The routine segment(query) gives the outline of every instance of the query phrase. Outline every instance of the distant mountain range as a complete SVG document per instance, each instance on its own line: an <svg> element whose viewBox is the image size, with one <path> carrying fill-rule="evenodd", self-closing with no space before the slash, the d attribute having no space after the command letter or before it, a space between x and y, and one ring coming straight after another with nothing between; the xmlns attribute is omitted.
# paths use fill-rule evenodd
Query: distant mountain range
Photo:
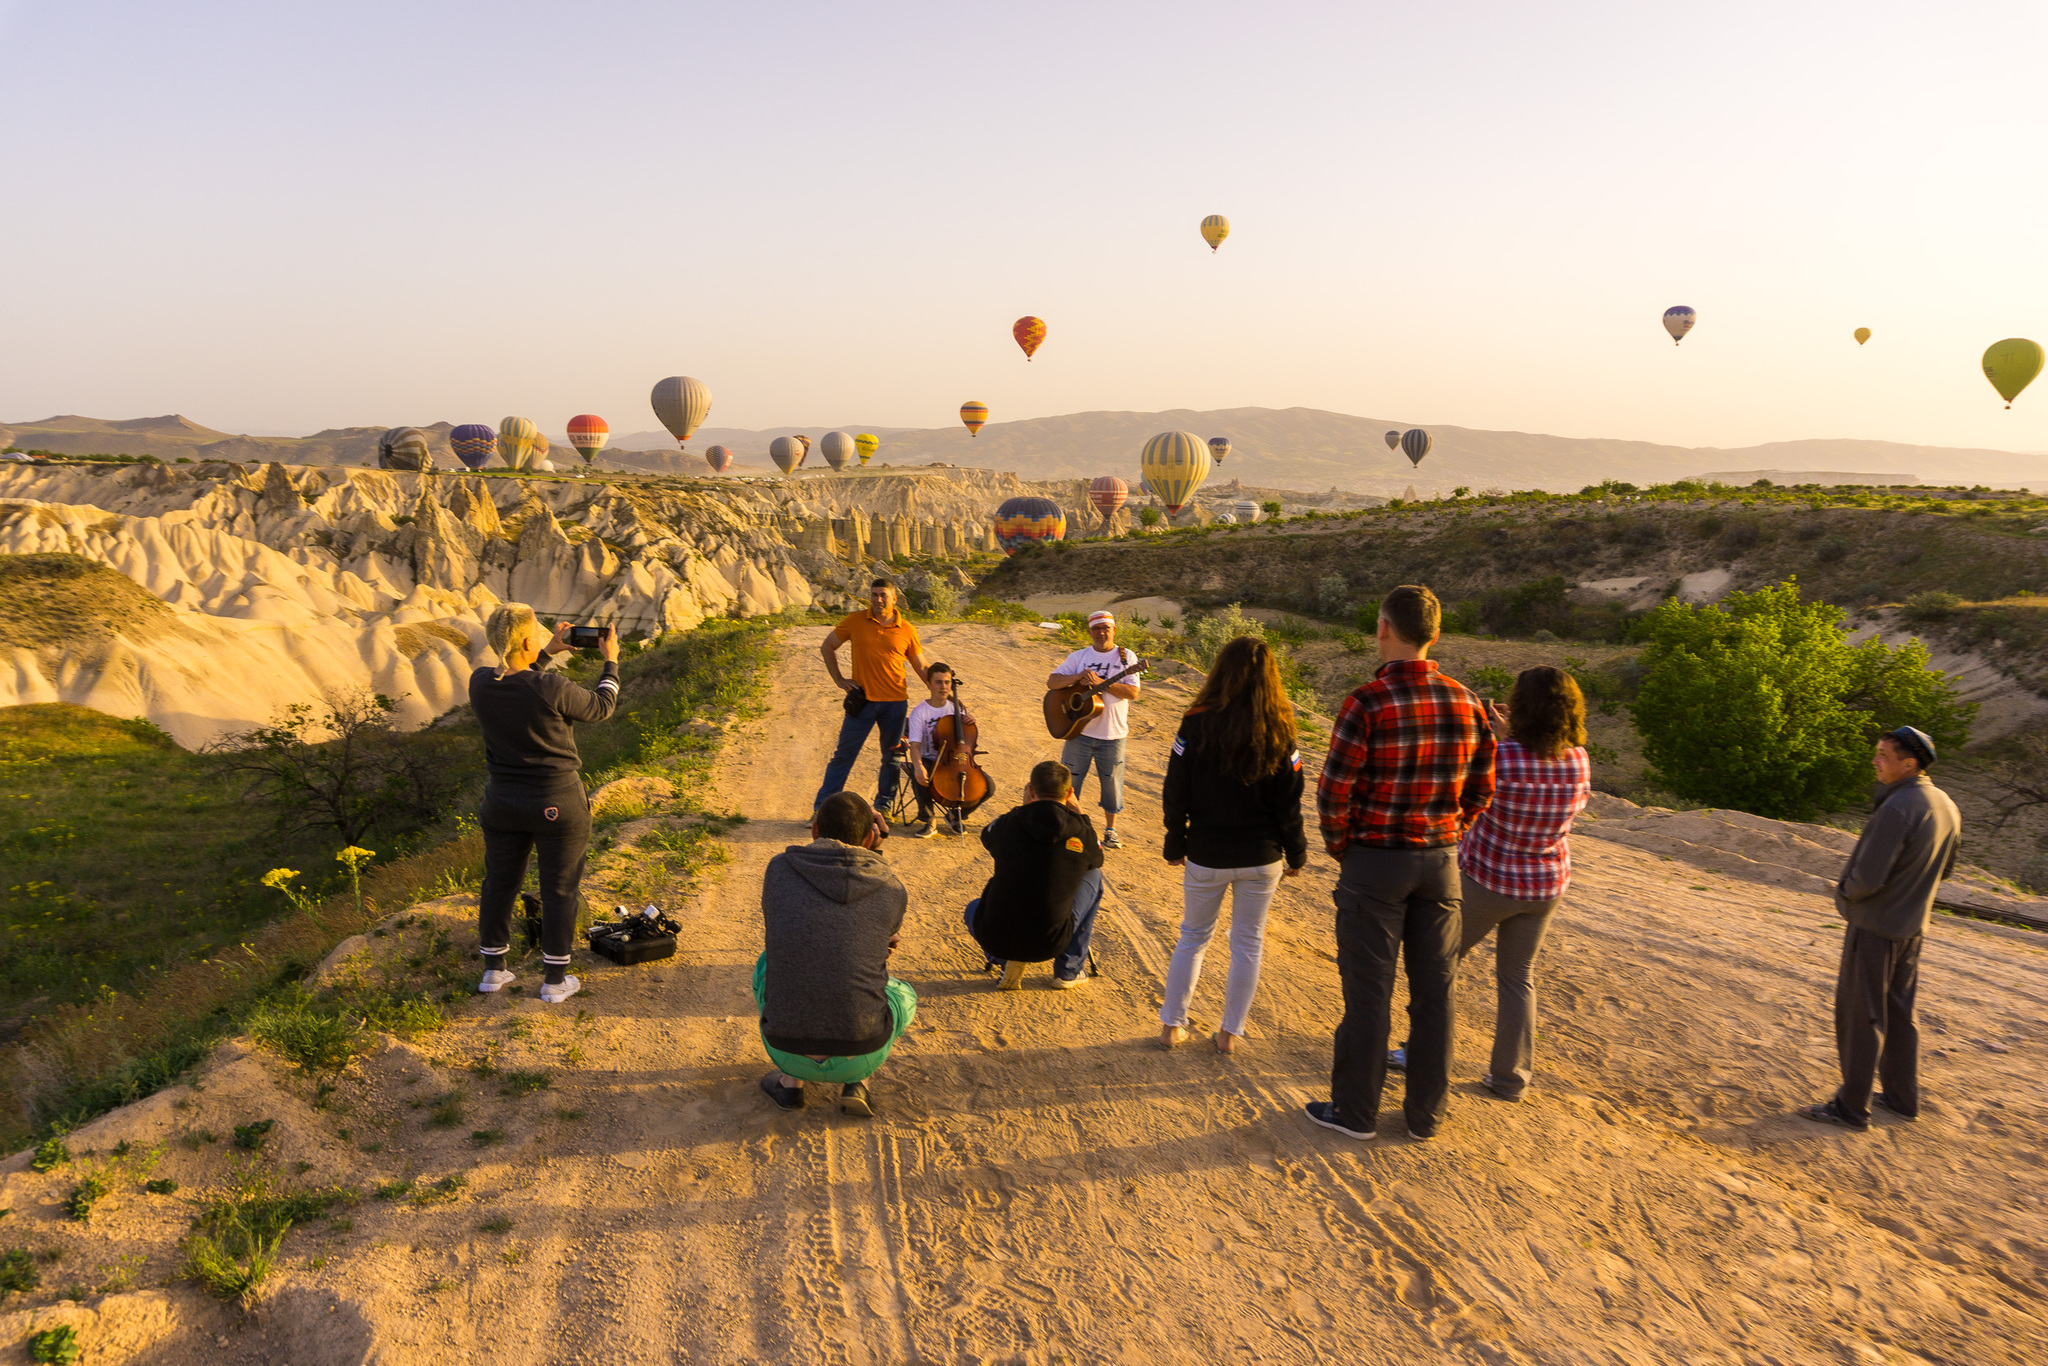
<svg viewBox="0 0 2048 1366"><path fill-rule="evenodd" d="M1384 436L1397 422L1304 408L1244 408L1218 411L1091 412L986 425L975 438L962 427L911 429L844 423L839 430L873 432L882 443L875 461L898 467L938 463L1012 471L1027 479L1075 478L1115 472L1133 480L1143 442L1161 430L1187 430L1203 437L1228 436L1233 446L1222 472L1267 487L1399 496L1411 485L1424 495L1465 487L1574 489L1609 478L1645 485L1720 471L1793 471L1812 475L1841 474L1844 482L1898 482L1903 478L2048 488L2048 455L1839 439L1781 442L1743 448L1692 448L1645 442L1432 426L1433 452L1417 467L1387 447ZM370 464L384 426L329 429L300 439L226 434L173 415L116 421L70 416L0 425L0 445L76 454L101 453L314 464ZM756 430L703 427L682 453L665 431L617 434L599 465L690 473L704 471L700 453L712 444L726 444L749 473L770 470L766 447L775 436L802 432L816 438L832 428L819 425ZM440 461L451 464L446 421L423 425ZM560 447L565 467L577 459L562 437L549 436Z"/></svg>

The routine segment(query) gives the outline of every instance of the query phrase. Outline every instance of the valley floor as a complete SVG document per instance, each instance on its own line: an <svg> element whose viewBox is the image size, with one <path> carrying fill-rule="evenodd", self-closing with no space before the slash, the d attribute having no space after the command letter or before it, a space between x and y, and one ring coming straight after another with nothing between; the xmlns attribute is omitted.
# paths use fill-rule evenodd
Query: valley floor
<svg viewBox="0 0 2048 1366"><path fill-rule="evenodd" d="M997 993L958 917L990 869L976 839L893 839L885 852L912 892L895 971L919 991L918 1020L874 1086L880 1116L863 1122L820 1103L788 1115L769 1106L748 984L761 938L758 890L765 860L800 839L839 713L807 628L785 631L765 713L730 739L709 805L746 812L729 863L686 910L686 946L676 961L589 974L588 1016L572 1026L530 997L481 999L426 1045L394 1048L368 1066L371 1088L460 1084L459 1059L487 1038L582 1040L544 1094L498 1104L508 1140L482 1152L391 1105L393 1142L374 1162L348 1151L357 1178L465 1171L463 1199L435 1209L365 1201L317 1271L297 1254L247 1321L180 1286L164 1308L176 1321L137 1362L281 1362L1072 1362L1871 1363L2040 1361L2048 1351L2048 1088L2048 940L1941 919L1924 954L1927 1114L1857 1136L1792 1116L1832 1089L1831 994L1839 925L1822 899L1737 881L1592 837L1574 841L1579 873L1543 956L1537 1087L1524 1105L1499 1103L1478 1086L1492 1026L1491 949L1467 962L1452 1116L1436 1141L1412 1142L1391 1103L1377 1143L1360 1146L1305 1124L1299 1106L1324 1094L1338 999L1327 857L1281 887L1250 1037L1237 1056L1157 1048L1157 1003L1180 912L1179 874L1159 859L1158 789L1185 687L1162 681L1134 708L1125 850L1110 852L1097 981L1062 993L1036 968L1020 994ZM959 669L1001 793L1057 748L1036 717L1043 677L1065 650L1033 629L935 626L926 649ZM1218 948L1196 997L1197 1027L1213 1028L1228 954ZM335 1120L304 1110L305 1148L327 1176ZM47 1218L17 1158L7 1179L19 1222ZM228 1080L153 1110L213 1103ZM511 1241L476 1227L502 1211Z"/></svg>

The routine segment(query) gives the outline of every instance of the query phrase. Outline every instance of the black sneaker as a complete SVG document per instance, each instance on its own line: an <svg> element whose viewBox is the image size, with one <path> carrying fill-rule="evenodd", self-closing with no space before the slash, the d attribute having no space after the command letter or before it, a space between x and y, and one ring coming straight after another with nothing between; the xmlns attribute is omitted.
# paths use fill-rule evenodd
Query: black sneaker
<svg viewBox="0 0 2048 1366"><path fill-rule="evenodd" d="M927 819L918 823L909 831L910 837L920 839L932 838L935 832L934 821Z"/></svg>
<svg viewBox="0 0 2048 1366"><path fill-rule="evenodd" d="M861 1082L854 1082L843 1085L840 1100L840 1109L844 1113L870 1119L875 1113L871 1096L865 1084Z"/></svg>
<svg viewBox="0 0 2048 1366"><path fill-rule="evenodd" d="M1908 1111L1897 1106L1888 1096L1886 1092L1880 1091L1874 1095L1874 1103L1888 1112L1899 1118L1910 1121L1917 1119L1917 1111Z"/></svg>
<svg viewBox="0 0 2048 1366"><path fill-rule="evenodd" d="M1355 1140L1370 1140L1376 1138L1376 1128L1371 1125L1362 1125L1355 1119L1339 1109L1334 1101L1318 1101L1307 1104L1304 1108L1305 1116L1313 1123L1344 1135Z"/></svg>
<svg viewBox="0 0 2048 1366"><path fill-rule="evenodd" d="M799 1087L792 1088L782 1084L780 1072L771 1071L760 1079L759 1086L778 1108L786 1111L803 1108L805 1102L803 1088Z"/></svg>
<svg viewBox="0 0 2048 1366"><path fill-rule="evenodd" d="M1801 1116L1818 1123L1839 1125L1857 1131L1867 1131L1870 1126L1868 1121L1858 1121L1841 1109L1838 1099L1832 1098L1824 1103L1801 1108L1798 1112Z"/></svg>

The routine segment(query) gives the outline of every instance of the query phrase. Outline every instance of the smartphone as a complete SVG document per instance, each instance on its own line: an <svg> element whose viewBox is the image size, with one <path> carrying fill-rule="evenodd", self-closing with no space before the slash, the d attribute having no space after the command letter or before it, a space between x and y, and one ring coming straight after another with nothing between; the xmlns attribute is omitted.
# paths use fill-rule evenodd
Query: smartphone
<svg viewBox="0 0 2048 1366"><path fill-rule="evenodd" d="M603 626L571 626L566 643L574 650L595 649L602 647L608 628Z"/></svg>

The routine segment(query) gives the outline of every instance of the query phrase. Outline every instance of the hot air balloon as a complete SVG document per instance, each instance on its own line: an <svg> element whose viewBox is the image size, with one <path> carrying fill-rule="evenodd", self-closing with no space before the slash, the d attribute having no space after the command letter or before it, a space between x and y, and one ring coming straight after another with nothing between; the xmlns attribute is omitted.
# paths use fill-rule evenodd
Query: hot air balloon
<svg viewBox="0 0 2048 1366"><path fill-rule="evenodd" d="M651 394L651 403L656 416L683 447L708 414L712 401L710 390L702 381L686 376L673 376L662 380L655 385Z"/></svg>
<svg viewBox="0 0 2048 1366"><path fill-rule="evenodd" d="M1397 429L1387 431L1383 436L1390 451L1399 449L1401 437L1401 432Z"/></svg>
<svg viewBox="0 0 2048 1366"><path fill-rule="evenodd" d="M591 414L583 414L571 418L567 425L568 438L588 466L596 454L607 444L609 436L608 426L602 418Z"/></svg>
<svg viewBox="0 0 2048 1366"><path fill-rule="evenodd" d="M803 462L807 454L807 446L794 437L784 436L773 439L770 446L770 458L785 475L791 475Z"/></svg>
<svg viewBox="0 0 2048 1366"><path fill-rule="evenodd" d="M399 427L387 431L379 440L377 466L382 469L432 472L433 460L426 434L417 428Z"/></svg>
<svg viewBox="0 0 2048 1366"><path fill-rule="evenodd" d="M1046 336L1046 324L1039 318L1028 315L1017 320L1013 325L1013 336L1029 361Z"/></svg>
<svg viewBox="0 0 2048 1366"><path fill-rule="evenodd" d="M1240 524L1249 524L1256 522L1261 510L1259 504L1252 500L1240 500L1232 505L1231 509Z"/></svg>
<svg viewBox="0 0 2048 1366"><path fill-rule="evenodd" d="M522 417L507 417L501 420L498 431L498 453L508 469L525 470L532 462L535 443L538 432L534 423Z"/></svg>
<svg viewBox="0 0 2048 1366"><path fill-rule="evenodd" d="M1418 428L1405 431L1401 437L1401 449L1411 461L1411 466L1418 466L1421 460L1429 454L1433 445L1433 440L1430 434L1425 430Z"/></svg>
<svg viewBox="0 0 2048 1366"><path fill-rule="evenodd" d="M860 464L864 466L870 461L878 449L880 444L878 438L872 434L864 433L855 436L854 441L858 452Z"/></svg>
<svg viewBox="0 0 2048 1366"><path fill-rule="evenodd" d="M1872 334L1870 328L1866 327L1858 327L1854 332L1854 337L1859 345L1865 344Z"/></svg>
<svg viewBox="0 0 2048 1366"><path fill-rule="evenodd" d="M1211 247L1213 254L1230 232L1230 224L1225 216L1218 214L1212 214L1203 219L1201 225L1201 235Z"/></svg>
<svg viewBox="0 0 2048 1366"><path fill-rule="evenodd" d="M551 444L548 438L536 430L533 448L528 460L528 468L554 468L549 458Z"/></svg>
<svg viewBox="0 0 2048 1366"><path fill-rule="evenodd" d="M994 531L1006 555L1012 555L1028 544L1061 539L1065 531L1065 517L1058 504L1044 497L1016 497L1007 500L997 508L994 520Z"/></svg>
<svg viewBox="0 0 2048 1366"><path fill-rule="evenodd" d="M1154 492L1161 500L1169 514L1177 514L1192 501L1195 493L1210 473L1211 461L1208 447L1202 439L1185 432L1165 432L1152 437L1143 448L1141 466Z"/></svg>
<svg viewBox="0 0 2048 1366"><path fill-rule="evenodd" d="M1128 498L1128 486L1124 480L1115 476L1102 476L1091 481L1088 490L1089 501L1102 515L1106 522L1118 511Z"/></svg>
<svg viewBox="0 0 2048 1366"><path fill-rule="evenodd" d="M960 418L972 435L978 436L978 432L989 416L987 405L977 401L968 401L960 407Z"/></svg>
<svg viewBox="0 0 2048 1366"><path fill-rule="evenodd" d="M722 445L713 445L704 452L705 458L713 473L722 474L730 467L733 461L732 451Z"/></svg>
<svg viewBox="0 0 2048 1366"><path fill-rule="evenodd" d="M1212 460L1219 465L1227 457L1231 450L1231 443L1227 437L1211 437L1207 443L1211 454Z"/></svg>
<svg viewBox="0 0 2048 1366"><path fill-rule="evenodd" d="M1220 525L1237 525L1239 520L1232 512L1225 512L1217 515L1215 519L1215 524Z"/></svg>
<svg viewBox="0 0 2048 1366"><path fill-rule="evenodd" d="M2042 346L2034 341L2022 338L2009 338L1993 344L1983 355L1982 366L1985 375L2010 409L2014 399L2033 381L2043 368L2044 354Z"/></svg>
<svg viewBox="0 0 2048 1366"><path fill-rule="evenodd" d="M855 458L856 450L853 438L842 431L832 431L825 434L819 443L822 457L833 470L841 470Z"/></svg>
<svg viewBox="0 0 2048 1366"><path fill-rule="evenodd" d="M479 469L492 457L496 447L496 435L491 428L482 424L470 423L455 427L450 434L451 444L458 458L469 469Z"/></svg>
<svg viewBox="0 0 2048 1366"><path fill-rule="evenodd" d="M1695 324L1697 317L1695 310L1689 306L1680 305L1671 307L1664 312L1662 321L1665 329L1677 345Z"/></svg>

